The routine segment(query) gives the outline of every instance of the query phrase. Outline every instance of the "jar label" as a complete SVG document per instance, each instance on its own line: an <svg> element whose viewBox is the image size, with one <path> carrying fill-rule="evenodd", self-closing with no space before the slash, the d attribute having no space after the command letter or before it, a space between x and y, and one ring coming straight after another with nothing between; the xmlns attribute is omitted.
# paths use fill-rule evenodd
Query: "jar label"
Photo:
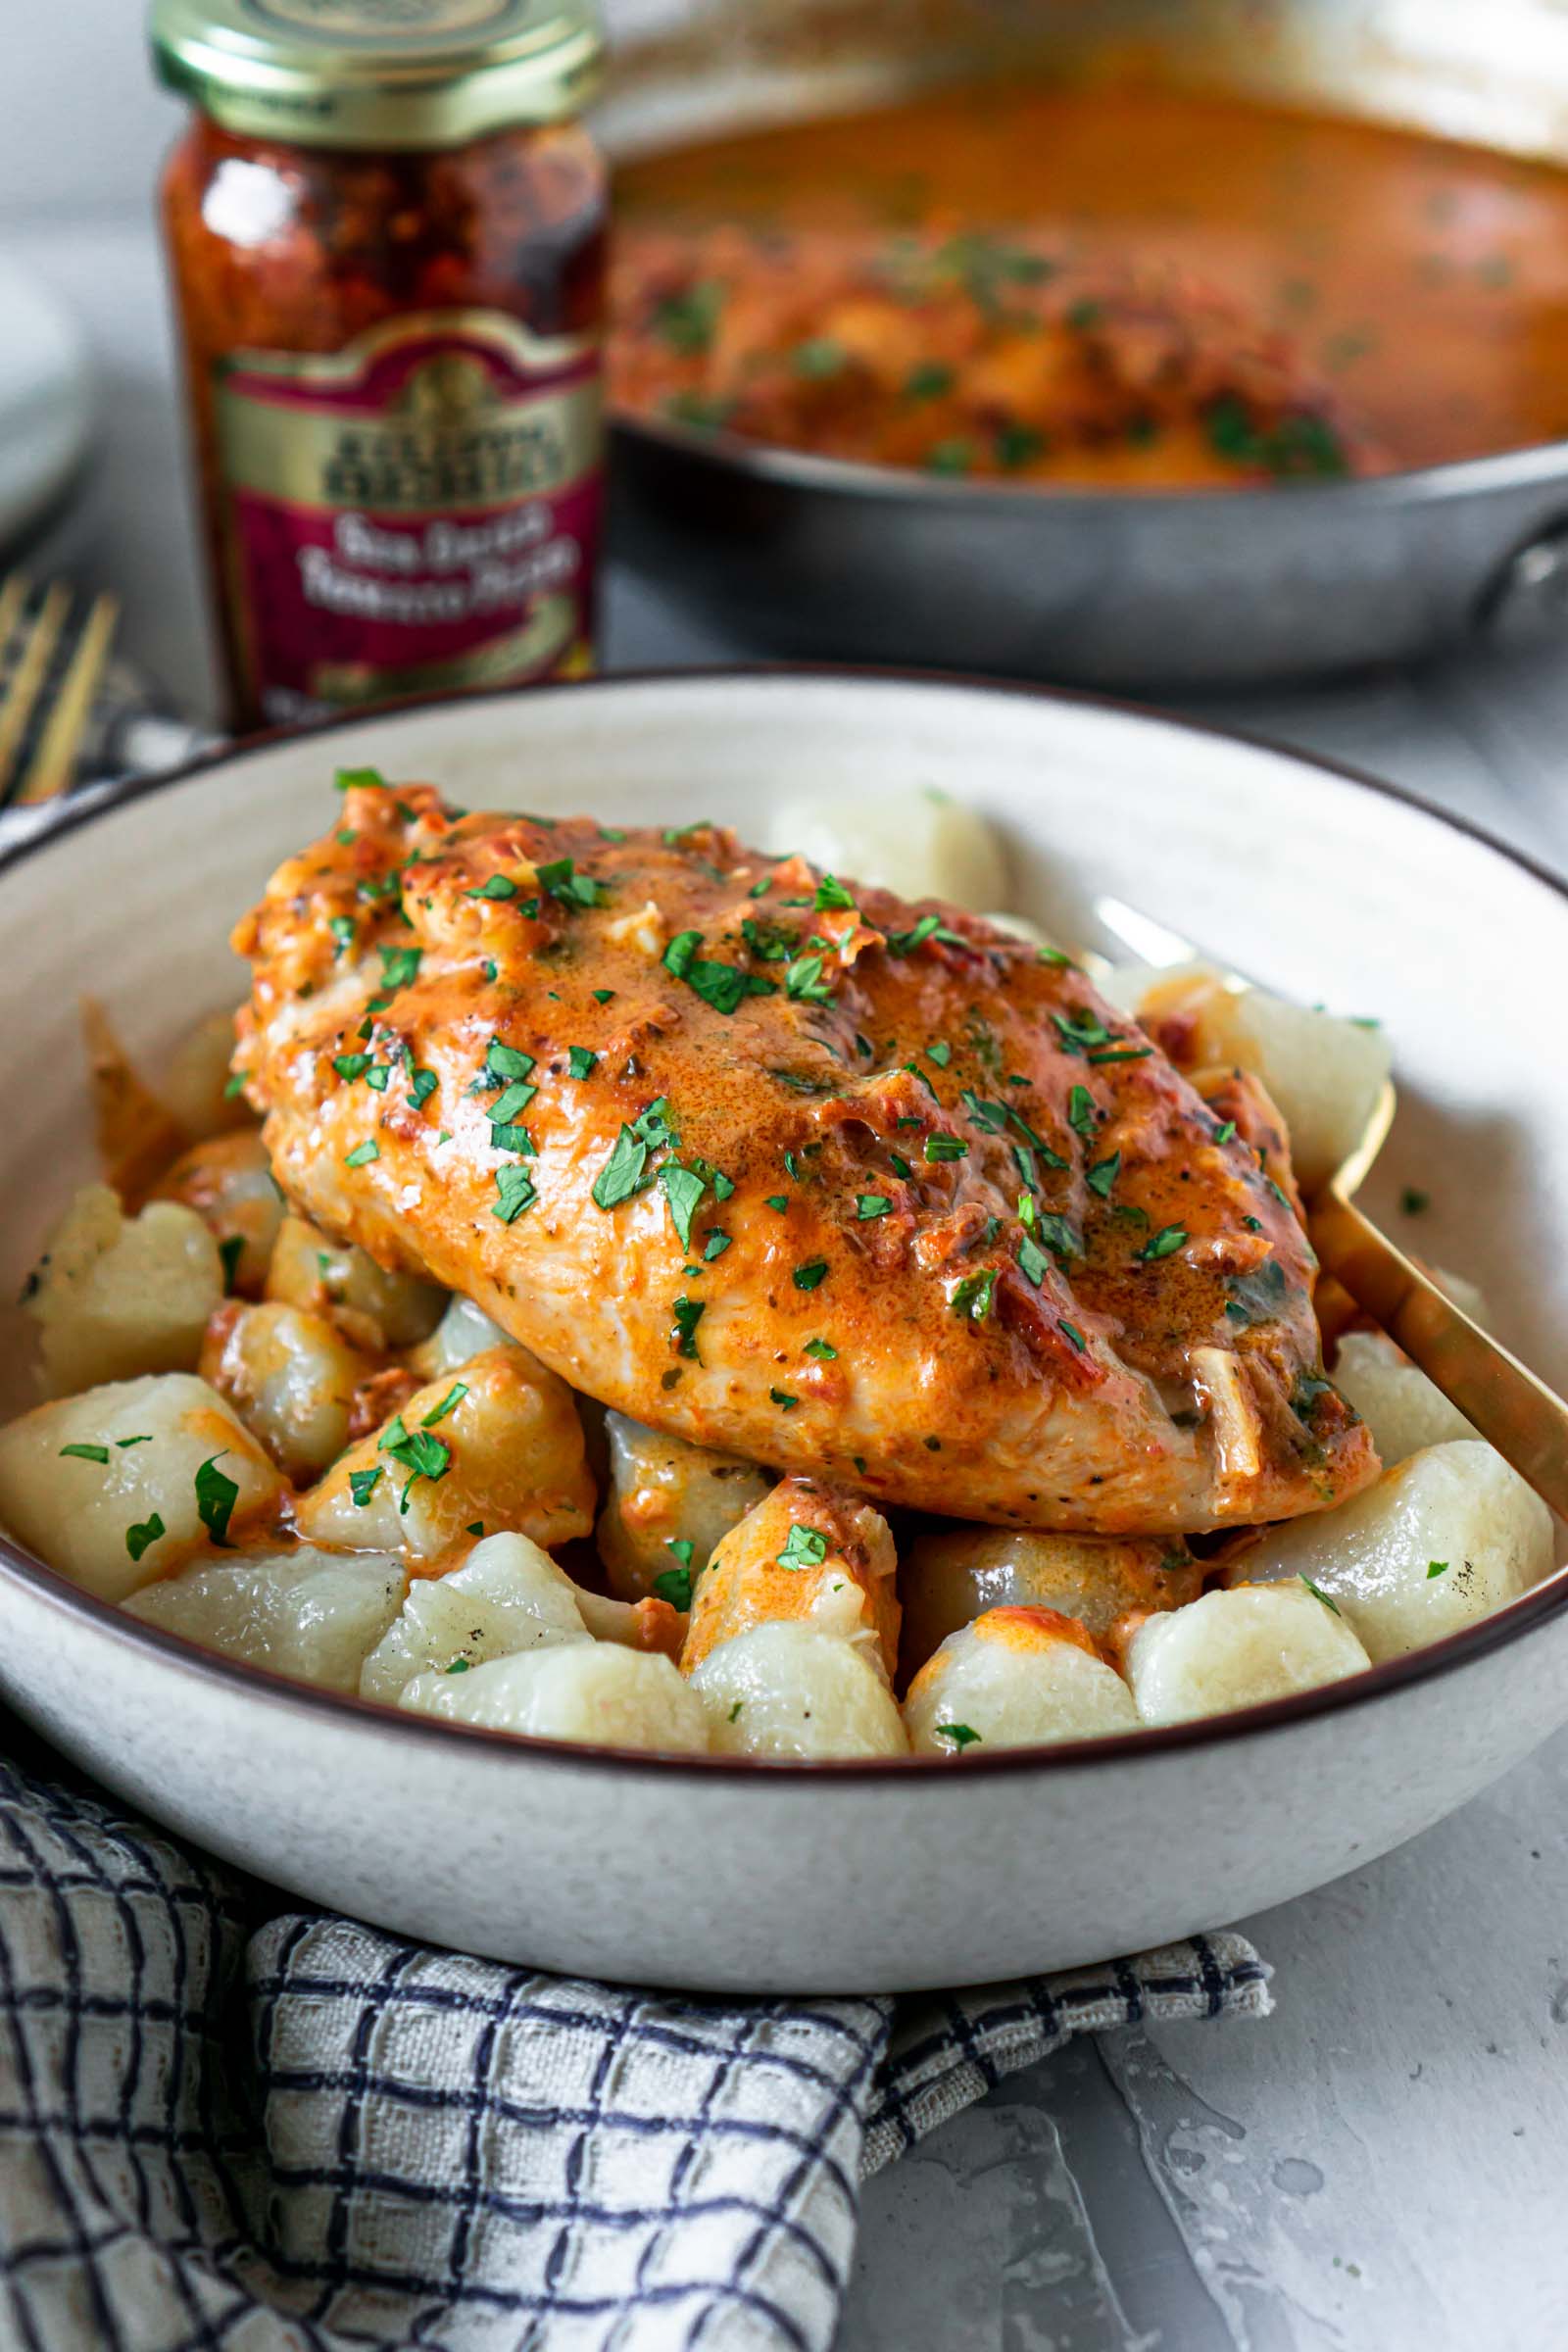
<svg viewBox="0 0 1568 2352"><path fill-rule="evenodd" d="M588 338L542 338L501 313L414 314L386 322L332 356L237 351L219 363L215 387L215 435L224 561L251 703L275 725L404 696L577 674L591 665L594 576L603 504L603 434L599 345Z"/></svg>

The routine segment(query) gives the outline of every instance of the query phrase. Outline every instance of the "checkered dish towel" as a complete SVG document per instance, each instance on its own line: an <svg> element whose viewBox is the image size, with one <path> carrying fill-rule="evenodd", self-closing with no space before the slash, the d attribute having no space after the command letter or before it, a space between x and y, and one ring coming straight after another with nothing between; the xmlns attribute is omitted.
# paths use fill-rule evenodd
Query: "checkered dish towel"
<svg viewBox="0 0 1568 2352"><path fill-rule="evenodd" d="M327 2352L368 2344L432 2352L825 2352L833 2338L855 2245L858 2182L999 2081L1078 2034L1172 2017L1266 2013L1266 1969L1240 1936L1214 1935L1126 1961L974 1992L906 1999L700 2000L564 1980L418 1946L338 1917L290 1914L259 1926L238 1880L111 1807L0 1764L0 2343L19 2352Z"/></svg>

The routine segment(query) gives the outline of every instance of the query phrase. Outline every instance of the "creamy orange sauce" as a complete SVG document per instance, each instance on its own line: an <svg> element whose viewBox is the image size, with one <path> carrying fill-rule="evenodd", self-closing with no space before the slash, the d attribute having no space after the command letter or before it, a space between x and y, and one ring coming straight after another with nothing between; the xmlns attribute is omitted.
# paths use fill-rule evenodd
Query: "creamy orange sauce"
<svg viewBox="0 0 1568 2352"><path fill-rule="evenodd" d="M951 474L1152 486L1379 472L1482 455L1568 435L1568 171L1369 124L1150 89L997 88L943 93L873 114L739 136L636 164L620 172L613 386L622 407L802 449Z"/></svg>

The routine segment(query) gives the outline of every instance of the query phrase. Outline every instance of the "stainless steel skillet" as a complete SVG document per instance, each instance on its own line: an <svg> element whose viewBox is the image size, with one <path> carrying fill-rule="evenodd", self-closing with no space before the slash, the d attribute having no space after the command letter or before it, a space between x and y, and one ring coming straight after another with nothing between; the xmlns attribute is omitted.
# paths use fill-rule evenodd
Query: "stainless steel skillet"
<svg viewBox="0 0 1568 2352"><path fill-rule="evenodd" d="M667 425L616 418L617 519L623 551L667 593L753 646L794 656L937 664L1106 685L1189 690L1315 675L1426 657L1488 640L1568 635L1568 442L1360 482L1232 493L1105 493L979 486L751 446ZM1031 1L1026 8L988 0L697 0L681 26L624 43L602 125L613 153L632 156L725 129L861 107L924 84L997 70L1055 74L1109 70L1118 56L1182 82L1437 131L1521 155L1568 154L1568 49L1552 0L1518 0L1504 38L1494 16L1458 0L1205 0Z"/></svg>

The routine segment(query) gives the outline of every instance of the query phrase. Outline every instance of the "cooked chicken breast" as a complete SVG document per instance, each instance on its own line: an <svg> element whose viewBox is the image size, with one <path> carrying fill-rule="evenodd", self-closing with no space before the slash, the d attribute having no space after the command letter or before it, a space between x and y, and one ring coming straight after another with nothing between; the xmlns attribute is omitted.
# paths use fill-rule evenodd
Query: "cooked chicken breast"
<svg viewBox="0 0 1568 2352"><path fill-rule="evenodd" d="M255 967L237 1060L288 1196L318 1227L464 1293L577 1389L689 1442L839 1483L872 1499L992 1522L1105 1532L1158 1532L1287 1517L1336 1503L1376 1473L1372 1442L1322 1376L1309 1247L1288 1198L1258 1156L1071 963L933 902L920 906L744 850L724 828L609 830L589 821L460 813L428 787L352 787L337 828L280 869L234 940Z"/></svg>

